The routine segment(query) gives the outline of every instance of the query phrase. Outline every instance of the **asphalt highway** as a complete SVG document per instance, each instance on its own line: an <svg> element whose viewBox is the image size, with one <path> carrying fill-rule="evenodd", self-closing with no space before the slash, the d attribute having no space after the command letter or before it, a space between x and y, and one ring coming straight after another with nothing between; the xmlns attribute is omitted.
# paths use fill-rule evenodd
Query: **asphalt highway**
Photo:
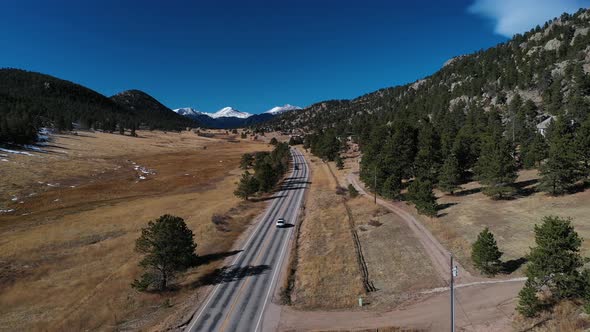
<svg viewBox="0 0 590 332"><path fill-rule="evenodd" d="M305 190L308 185L309 174L307 165L302 154L295 149L291 149L292 161L292 171L272 198L272 202L245 242L241 251L234 259L231 265L226 267L207 298L203 303L187 326L186 331L265 331L272 330L270 321L276 321L276 317L270 320L267 309L277 287L281 269L288 255L288 245L295 226L303 199ZM286 226L278 229L275 225L278 218L285 218Z"/></svg>

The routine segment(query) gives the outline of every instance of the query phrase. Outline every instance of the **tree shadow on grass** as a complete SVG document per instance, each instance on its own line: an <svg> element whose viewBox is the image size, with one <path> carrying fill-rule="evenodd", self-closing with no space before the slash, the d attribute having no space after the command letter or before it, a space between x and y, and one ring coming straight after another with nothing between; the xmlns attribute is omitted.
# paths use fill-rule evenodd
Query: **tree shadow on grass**
<svg viewBox="0 0 590 332"><path fill-rule="evenodd" d="M227 283L233 281L239 280L249 276L259 275L271 269L269 265L262 265L252 266L248 265L242 267L230 266L226 266L215 270L202 276L195 282L190 286L193 288L210 285L215 285L223 283Z"/></svg>
<svg viewBox="0 0 590 332"><path fill-rule="evenodd" d="M276 196L271 196L255 198L249 198L249 201L254 202L258 202L267 201L280 198L283 197L287 196L285 195L280 195Z"/></svg>
<svg viewBox="0 0 590 332"><path fill-rule="evenodd" d="M476 187L478 188L467 189L459 191L454 192L453 196L463 197L461 196L466 196L478 193L482 191L482 187Z"/></svg>
<svg viewBox="0 0 590 332"><path fill-rule="evenodd" d="M574 194L582 192L589 188L590 188L590 180L585 180L579 182L574 185L568 190L568 194Z"/></svg>
<svg viewBox="0 0 590 332"><path fill-rule="evenodd" d="M448 203L438 204L437 207L437 211L441 211L446 209L450 207L459 204L454 202L450 202Z"/></svg>
<svg viewBox="0 0 590 332"><path fill-rule="evenodd" d="M227 257L229 257L239 253L243 251L244 250L232 250L234 251L222 252L215 253L204 255L198 256L198 264L201 265L207 264L211 262L223 259Z"/></svg>
<svg viewBox="0 0 590 332"><path fill-rule="evenodd" d="M521 257L521 258L506 261L501 263L501 267L500 272L504 274L510 274L516 271L517 270L528 261L525 257Z"/></svg>
<svg viewBox="0 0 590 332"><path fill-rule="evenodd" d="M513 198L520 198L527 197L537 192L537 188L536 184L538 184L539 180L537 179L530 179L532 180L527 180L515 183L514 186L517 190Z"/></svg>

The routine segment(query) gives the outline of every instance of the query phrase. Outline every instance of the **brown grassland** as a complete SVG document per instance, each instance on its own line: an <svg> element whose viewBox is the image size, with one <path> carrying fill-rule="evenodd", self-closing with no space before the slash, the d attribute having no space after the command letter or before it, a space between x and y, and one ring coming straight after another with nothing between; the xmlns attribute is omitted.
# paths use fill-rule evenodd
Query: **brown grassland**
<svg viewBox="0 0 590 332"><path fill-rule="evenodd" d="M437 218L430 218L419 214L411 204L399 205L427 227L445 247L451 251L466 269L475 275L479 275L471 261L471 245L477 239L477 235L487 226L494 234L500 250L504 253L502 261L515 261L524 258L534 244L534 224L540 224L543 216L554 215L566 218L572 218L575 229L583 239L587 239L582 244L582 255L590 257L590 190L580 191L572 194L553 197L537 189L539 175L537 170L522 170L516 181L517 193L513 198L502 200L495 200L482 193L480 184L476 181L465 183L452 195L445 194L437 190L435 192L439 209ZM357 171L359 154L356 147L350 147L346 153L345 168L340 174L343 184L346 175L352 170ZM523 275L522 261L515 266L521 266L511 275L516 276Z"/></svg>
<svg viewBox="0 0 590 332"><path fill-rule="evenodd" d="M566 218L572 218L575 229L582 238L586 239L582 244L582 254L590 257L590 190L562 196L553 197L536 190L537 183L539 176L537 170L526 170L520 172L517 183L521 188L521 193L512 199L506 200L493 200L480 192L480 185L476 182L467 183L453 196L437 192L438 202L443 208L439 213L439 218L435 219L419 216L420 220L428 227L439 240L457 256L461 263L473 273L477 273L472 264L470 256L472 243L477 239L477 235L487 226L494 234L500 250L504 252L502 261L514 261L525 257L528 253L530 247L534 246L534 224L540 224L543 216L554 215ZM523 267L512 273L516 275L523 275Z"/></svg>
<svg viewBox="0 0 590 332"><path fill-rule="evenodd" d="M0 209L16 209L12 212L0 214L0 330L75 330L162 329L186 318L202 295L203 276L220 267L224 257L231 256L234 242L265 206L265 202L243 203L232 194L239 175L239 160L243 153L270 149L267 145L219 133L215 138L200 137L191 132L171 133L139 131L139 138L94 132L81 132L77 135L57 135L44 153L36 153L32 156L10 155L0 165ZM133 251L140 229L146 222L166 213L182 216L193 231L198 245L197 253L207 259L204 264L181 275L176 281L174 289L163 294L139 293L129 285L141 272L137 265L140 256ZM219 229L211 222L212 214L226 214L231 217L227 231Z"/></svg>
<svg viewBox="0 0 590 332"><path fill-rule="evenodd" d="M339 196L336 188L344 185L346 176L352 167L353 159L346 159L344 170L337 170L333 162L326 163L308 153L306 157L312 170L311 187L306 200L305 218L301 227L297 255L298 259L292 296L293 303L298 309L321 309L358 308L358 297L363 296L367 308L388 308L408 298L407 294L413 291L440 286L429 260L407 226L398 220L395 215L362 197L348 199L343 190ZM351 211L354 227L358 235L368 272L369 280L378 290L367 294L363 286L362 276L356 254L345 203Z"/></svg>
<svg viewBox="0 0 590 332"><path fill-rule="evenodd" d="M343 308L352 306L357 302L358 296L364 294L360 271L356 259L353 242L348 224L347 213L340 196L336 195L336 182L331 176L327 167L319 158L306 154L306 158L311 170L311 186L306 198L305 209L305 218L300 229L297 258L297 267L292 295L292 302L296 307L305 308Z"/></svg>
<svg viewBox="0 0 590 332"><path fill-rule="evenodd" d="M440 279L424 249L411 230L400 217L379 205L375 205L368 199L360 196L348 201L354 218L362 248L367 264L370 279L378 290L370 293L367 300L373 307L382 308L388 308L415 297L417 292L427 289L443 286L444 282ZM335 167L335 163L329 163L339 182L343 187L348 185L347 176L352 170L356 170L358 153L352 148L342 155L344 159L344 167L341 171Z"/></svg>

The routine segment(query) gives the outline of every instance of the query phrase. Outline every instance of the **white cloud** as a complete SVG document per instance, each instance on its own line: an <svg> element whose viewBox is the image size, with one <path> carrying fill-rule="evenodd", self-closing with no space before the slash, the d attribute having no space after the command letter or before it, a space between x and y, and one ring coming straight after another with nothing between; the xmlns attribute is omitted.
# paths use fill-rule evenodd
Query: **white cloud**
<svg viewBox="0 0 590 332"><path fill-rule="evenodd" d="M493 20L495 24L495 33L508 37L512 37L515 33L523 33L555 17L559 17L564 12L572 13L576 12L579 8L584 8L590 5L590 1L586 0L477 0L467 9L470 13L479 15Z"/></svg>

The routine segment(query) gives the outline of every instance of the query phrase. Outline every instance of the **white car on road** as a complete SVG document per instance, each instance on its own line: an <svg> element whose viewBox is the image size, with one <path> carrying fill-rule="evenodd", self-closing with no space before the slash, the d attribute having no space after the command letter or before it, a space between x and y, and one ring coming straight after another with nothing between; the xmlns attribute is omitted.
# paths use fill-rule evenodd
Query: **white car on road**
<svg viewBox="0 0 590 332"><path fill-rule="evenodd" d="M283 218L278 218L276 222L276 227L281 227L285 226L286 222L285 224L285 219Z"/></svg>

